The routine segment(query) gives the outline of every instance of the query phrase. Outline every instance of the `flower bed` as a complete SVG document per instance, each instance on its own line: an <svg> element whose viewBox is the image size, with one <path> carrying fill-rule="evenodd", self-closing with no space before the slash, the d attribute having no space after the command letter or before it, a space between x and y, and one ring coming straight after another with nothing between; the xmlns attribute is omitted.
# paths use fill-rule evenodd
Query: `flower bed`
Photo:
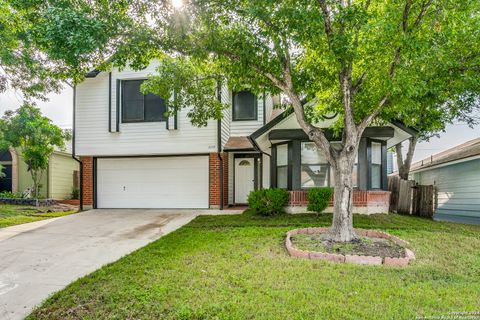
<svg viewBox="0 0 480 320"><path fill-rule="evenodd" d="M359 236L372 238L387 239L395 244L404 248L404 255L400 257L387 257L365 255L345 254L302 250L296 247L292 242L292 236L303 234L321 234L327 232L329 228L305 228L288 231L286 239L286 246L287 250L291 256L309 259L313 259L326 260L334 262L347 263L365 264L401 266L407 266L415 257L413 251L407 248L408 244L409 243L397 237L381 231L373 230L355 229L355 231Z"/></svg>

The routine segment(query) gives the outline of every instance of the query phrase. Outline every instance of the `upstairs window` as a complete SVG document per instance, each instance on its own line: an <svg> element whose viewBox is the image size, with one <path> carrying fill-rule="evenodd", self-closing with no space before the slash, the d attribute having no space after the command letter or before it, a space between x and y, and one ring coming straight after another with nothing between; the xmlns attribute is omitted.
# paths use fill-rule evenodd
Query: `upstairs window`
<svg viewBox="0 0 480 320"><path fill-rule="evenodd" d="M122 88L121 92L122 112L122 123L147 122L155 122L166 121L165 112L167 111L166 101L160 97L152 93L144 94L140 91L140 86L144 80L122 80L121 84Z"/></svg>
<svg viewBox="0 0 480 320"><path fill-rule="evenodd" d="M256 95L248 91L245 90L243 91L233 93L233 121L253 120L257 120L257 99Z"/></svg>

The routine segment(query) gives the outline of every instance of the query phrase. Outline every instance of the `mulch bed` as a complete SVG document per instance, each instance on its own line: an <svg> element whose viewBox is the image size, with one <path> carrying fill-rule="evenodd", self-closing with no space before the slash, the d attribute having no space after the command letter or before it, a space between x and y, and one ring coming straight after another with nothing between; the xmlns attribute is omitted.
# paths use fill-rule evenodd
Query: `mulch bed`
<svg viewBox="0 0 480 320"><path fill-rule="evenodd" d="M323 234L298 234L291 237L292 244L299 249L309 251L315 251L347 255L373 256L386 257L391 257L400 258L405 257L405 248L388 239L368 237L363 236L353 241L345 243L327 240Z"/></svg>

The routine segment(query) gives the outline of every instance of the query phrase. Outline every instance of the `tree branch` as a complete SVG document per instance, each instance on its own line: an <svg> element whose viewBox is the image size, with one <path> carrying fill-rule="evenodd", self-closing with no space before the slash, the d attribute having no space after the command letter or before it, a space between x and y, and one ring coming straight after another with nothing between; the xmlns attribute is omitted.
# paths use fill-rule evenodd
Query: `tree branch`
<svg viewBox="0 0 480 320"><path fill-rule="evenodd" d="M325 30L327 36L329 47L331 44L332 39L333 41L333 31L331 19L331 11L325 0L318 0L322 13L322 14L324 18Z"/></svg>
<svg viewBox="0 0 480 320"><path fill-rule="evenodd" d="M417 17L411 29L413 29L419 26L420 25L427 10L431 5L433 1L434 0L427 0L422 3L422 7L420 12Z"/></svg>
<svg viewBox="0 0 480 320"><path fill-rule="evenodd" d="M353 85L352 90L352 95L355 95L361 88L366 78L366 72L364 72L357 80L355 84Z"/></svg>

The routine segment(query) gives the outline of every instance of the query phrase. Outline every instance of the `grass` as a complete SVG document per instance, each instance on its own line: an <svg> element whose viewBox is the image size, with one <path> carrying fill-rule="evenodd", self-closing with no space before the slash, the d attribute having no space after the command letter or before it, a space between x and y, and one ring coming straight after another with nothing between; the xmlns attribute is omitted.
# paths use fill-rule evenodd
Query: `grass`
<svg viewBox="0 0 480 320"><path fill-rule="evenodd" d="M435 222L420 218L396 215L354 216L355 227L383 230L409 241L416 252L417 260L410 266L403 268L380 266L365 266L299 259L288 256L284 248L285 233L290 229L312 226L328 226L332 215L294 215L266 218L244 214L235 216L201 216L182 228L119 260L75 282L51 297L32 313L27 319L413 319L418 316L437 316L455 312L480 310L480 227L442 222Z"/></svg>
<svg viewBox="0 0 480 320"><path fill-rule="evenodd" d="M0 228L21 224L63 216L75 213L77 211L59 212L44 212L44 208L31 207L27 206L11 205L0 205Z"/></svg>

